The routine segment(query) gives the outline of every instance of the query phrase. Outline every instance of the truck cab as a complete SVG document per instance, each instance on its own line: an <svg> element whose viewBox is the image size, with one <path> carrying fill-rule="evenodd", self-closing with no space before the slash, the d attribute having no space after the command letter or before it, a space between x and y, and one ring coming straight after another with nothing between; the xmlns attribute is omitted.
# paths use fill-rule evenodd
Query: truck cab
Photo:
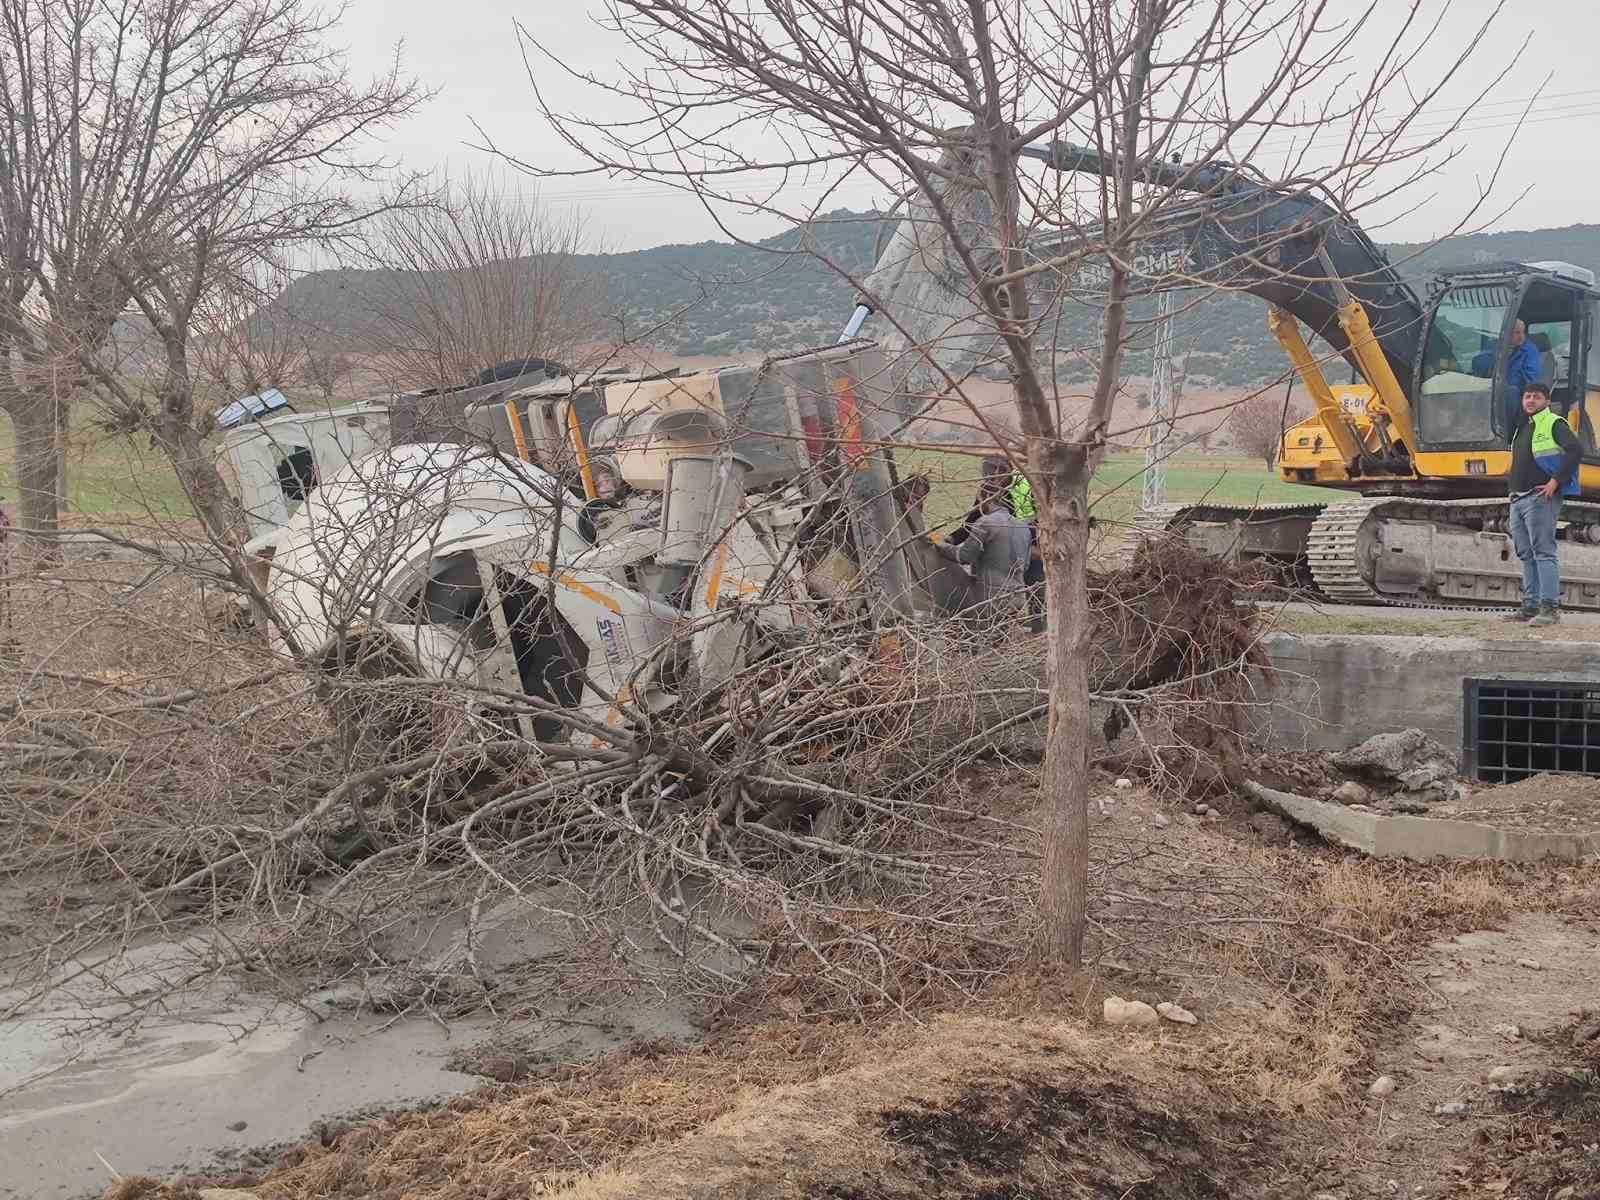
<svg viewBox="0 0 1600 1200"><path fill-rule="evenodd" d="M313 489L348 464L389 443L390 413L387 399L371 399L345 406L287 413L237 425L223 436L218 465L241 504L253 547L285 524Z"/></svg>

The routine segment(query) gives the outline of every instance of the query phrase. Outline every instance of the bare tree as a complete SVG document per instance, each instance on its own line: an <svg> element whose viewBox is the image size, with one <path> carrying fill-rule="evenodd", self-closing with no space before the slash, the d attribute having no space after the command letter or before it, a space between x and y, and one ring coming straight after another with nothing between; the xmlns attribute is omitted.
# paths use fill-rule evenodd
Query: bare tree
<svg viewBox="0 0 1600 1200"><path fill-rule="evenodd" d="M303 353L300 364L300 377L302 381L318 389L325 402L331 402L335 394L356 368L355 360L349 355L336 351L317 349L308 345Z"/></svg>
<svg viewBox="0 0 1600 1200"><path fill-rule="evenodd" d="M1238 272L1302 279L1307 258L1263 256L1260 244L1231 254L1224 228L1203 271L1181 255L1151 262L1145 248L1205 222L1187 206L1194 195L1326 196L1331 209L1348 214L1427 175L1461 116L1415 128L1482 39L1485 24L1445 51L1446 68L1425 80L1418 56L1454 26L1409 4L1401 20L1377 25L1374 7L1336 21L1327 0L1065 0L1064 4L870 0L609 0L607 25L625 44L622 79L581 78L609 95L576 111L542 110L591 171L617 172L690 193L735 237L727 222L753 211L803 222L819 206L786 207L785 181L801 175L833 205L841 188L868 181L906 199L899 221L899 258L864 279L832 260L889 327L886 345L906 352L898 373L932 398L959 399L1028 474L1036 504L1048 594L1050 695L1039 953L1047 963L1081 962L1087 903L1090 612L1085 587L1092 475L1111 429L1125 347L1139 332L1128 305L1140 292L1181 283L1209 290L1231 287ZM1077 354L1095 363L1088 403L1072 407L1041 364ZM974 368L1001 361L1013 382L1008 414L985 409L970 384ZM563 65L526 32L531 82ZM820 253L802 238L797 252Z"/></svg>
<svg viewBox="0 0 1600 1200"><path fill-rule="evenodd" d="M580 261L588 240L580 217L554 215L534 197L508 195L492 177L468 175L461 183L445 182L429 205L396 208L380 219L375 237L378 278L371 321L389 374L398 388L455 386L500 363L537 359L568 361L592 334L603 281Z"/></svg>
<svg viewBox="0 0 1600 1200"><path fill-rule="evenodd" d="M385 165L368 152L369 136L407 114L423 97L397 70L371 81L357 80L327 40L338 19L302 0L262 7L247 0L222 0L202 7L183 0L132 0L112 7L89 0L0 0L5 94L0 124L8 171L0 173L0 240L8 292L1 318L11 370L3 399L17 426L25 528L53 528L54 435L49 416L54 395L92 393L120 427L147 432L172 460L185 490L214 533L235 529L226 492L200 442L208 413L197 408L193 333L247 281L261 278L265 263L281 270L297 246L347 237L373 205L352 199L351 183L372 184ZM129 315L152 331L154 373L130 374L110 344L116 324Z"/></svg>
<svg viewBox="0 0 1600 1200"><path fill-rule="evenodd" d="M1296 406L1265 392L1258 392L1239 403L1229 412L1227 424L1236 447L1252 457L1260 459L1268 471L1272 470L1279 458L1283 431L1304 419L1307 414L1303 406Z"/></svg>
<svg viewBox="0 0 1600 1200"><path fill-rule="evenodd" d="M265 273L263 278L226 275L202 294L192 320L193 355L197 371L222 393L213 399L227 400L285 386L301 372L302 351L299 341L281 324L260 319L263 307L285 286L285 277L269 261L245 264Z"/></svg>

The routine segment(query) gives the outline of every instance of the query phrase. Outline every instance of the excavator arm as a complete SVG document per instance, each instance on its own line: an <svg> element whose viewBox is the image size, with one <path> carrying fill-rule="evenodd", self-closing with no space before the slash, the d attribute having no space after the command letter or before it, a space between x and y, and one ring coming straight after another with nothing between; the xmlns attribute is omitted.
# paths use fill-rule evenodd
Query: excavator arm
<svg viewBox="0 0 1600 1200"><path fill-rule="evenodd" d="M1188 193L1190 198L1155 209L1136 240L1142 291L1199 286L1249 293L1269 304L1269 323L1316 400L1319 414L1348 466L1409 454L1417 446L1410 382L1426 328L1424 304L1352 217L1314 191L1265 184L1233 164L1155 163L1142 172L1147 184ZM993 346L994 334L975 313L968 265L954 260L941 216L926 202L912 199L866 281L866 295L846 328L845 339L857 335L867 315L879 307L892 311L896 326L878 337L889 351L928 345L947 370ZM1392 437L1375 452L1365 447L1337 403L1298 326L1303 325L1345 358L1371 384L1388 416ZM988 196L959 169L961 152L946 154L950 184L942 207L971 248L992 243L992 210ZM1023 154L1057 170L1109 176L1114 164L1097 150L1059 142L1025 148ZM1084 240L1077 233L1029 242L1029 256L1039 264L1069 263Z"/></svg>

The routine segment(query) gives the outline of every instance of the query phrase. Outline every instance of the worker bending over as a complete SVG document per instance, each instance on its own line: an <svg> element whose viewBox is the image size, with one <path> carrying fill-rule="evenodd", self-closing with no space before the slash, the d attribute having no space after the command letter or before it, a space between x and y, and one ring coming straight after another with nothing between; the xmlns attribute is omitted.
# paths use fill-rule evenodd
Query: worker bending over
<svg viewBox="0 0 1600 1200"><path fill-rule="evenodd" d="M1510 532L1523 571L1521 608L1506 619L1535 626L1554 625L1559 619L1560 588L1556 533L1563 496L1577 494L1580 445L1569 423L1549 408L1549 388L1539 381L1525 385L1521 405L1526 418L1513 438L1510 477Z"/></svg>
<svg viewBox="0 0 1600 1200"><path fill-rule="evenodd" d="M984 606L988 615L999 617L1022 598L1023 577L1029 560L1030 534L1027 524L1011 513L1004 490L990 489L979 500L979 516L966 526L966 536L957 542L953 538L940 543L938 549L944 556L973 570L975 587L971 600L972 606Z"/></svg>

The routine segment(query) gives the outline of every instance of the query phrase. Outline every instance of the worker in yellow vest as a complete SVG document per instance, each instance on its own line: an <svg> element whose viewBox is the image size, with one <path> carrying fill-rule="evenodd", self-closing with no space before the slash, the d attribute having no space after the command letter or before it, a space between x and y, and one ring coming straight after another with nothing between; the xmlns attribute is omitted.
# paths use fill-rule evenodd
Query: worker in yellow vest
<svg viewBox="0 0 1600 1200"><path fill-rule="evenodd" d="M1021 471L1015 471L1012 476L1009 499L1012 513L1019 519L1029 522L1035 522L1037 514L1031 491L1031 486L1026 476Z"/></svg>
<svg viewBox="0 0 1600 1200"><path fill-rule="evenodd" d="M1563 496L1578 494L1580 445L1569 423L1550 409L1548 385L1538 381L1525 384L1521 403L1527 419L1514 434L1509 482L1511 536L1522 567L1521 608L1506 619L1535 627L1554 625L1559 619L1560 584L1556 532Z"/></svg>
<svg viewBox="0 0 1600 1200"><path fill-rule="evenodd" d="M1031 632L1043 632L1045 628L1044 595L1044 573L1038 543L1037 510L1032 496L1031 485L1025 474L1020 471L1013 471L1008 498L1013 515L1028 524L1030 532L1030 558L1022 580L1027 591Z"/></svg>

